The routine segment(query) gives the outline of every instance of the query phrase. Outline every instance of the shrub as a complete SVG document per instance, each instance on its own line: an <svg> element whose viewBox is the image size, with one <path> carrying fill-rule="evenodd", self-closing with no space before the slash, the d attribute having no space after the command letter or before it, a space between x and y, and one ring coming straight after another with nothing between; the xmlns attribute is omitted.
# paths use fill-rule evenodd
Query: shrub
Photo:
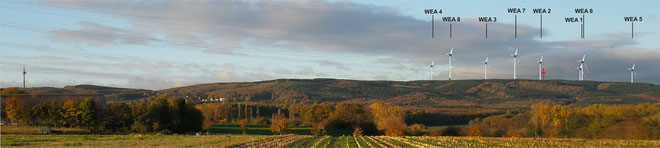
<svg viewBox="0 0 660 148"><path fill-rule="evenodd" d="M270 127L270 129L273 133L280 134L288 133L290 130L289 125L290 127L290 123L289 122L283 114L282 115L280 110L279 109L277 115L274 115L273 121Z"/></svg>
<svg viewBox="0 0 660 148"><path fill-rule="evenodd" d="M354 128L353 132L353 136L362 136L363 134L363 130L358 126L353 126L353 130Z"/></svg>
<svg viewBox="0 0 660 148"><path fill-rule="evenodd" d="M421 124L414 124L412 125L407 127L405 131L407 135L414 136L420 136L425 135L429 133L429 131L426 126L425 126Z"/></svg>
<svg viewBox="0 0 660 148"><path fill-rule="evenodd" d="M248 121L244 119L243 119L239 121L239 124L241 129L244 135L245 133L246 135L248 128Z"/></svg>
<svg viewBox="0 0 660 148"><path fill-rule="evenodd" d="M450 127L445 127L439 130L439 131L442 137L443 136L459 136L459 130L458 128L449 126Z"/></svg>

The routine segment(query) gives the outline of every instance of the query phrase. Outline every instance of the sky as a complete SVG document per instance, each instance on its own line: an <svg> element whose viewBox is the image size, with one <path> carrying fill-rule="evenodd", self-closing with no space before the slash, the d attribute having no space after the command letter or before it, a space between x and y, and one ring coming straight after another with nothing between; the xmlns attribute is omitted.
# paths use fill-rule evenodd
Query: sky
<svg viewBox="0 0 660 148"><path fill-rule="evenodd" d="M660 24L658 1L618 1L614 0L590 1L515 1L511 0L495 1L388 1L376 0L354 1L335 0L329 1L273 1L232 1L228 0L188 1L116 1L86 0L12 1L0 1L0 88L23 86L22 70L25 65L27 87L61 87L71 85L87 84L129 88L160 89L197 84L221 82L246 82L279 79L305 79L322 78L407 81L418 80L448 80L448 57L443 54L453 47L452 80L484 79L484 59L488 57L488 78L493 79L512 79L513 65L517 64L517 79L538 79L538 60L542 55L547 79L578 80L577 60L586 54L585 80L623 82L630 82L630 67L635 64L636 82L660 84L660 36L657 28ZM581 17L584 15L585 37L581 38L581 23L566 23L566 17ZM540 14L531 13L534 8L552 9L550 14L543 14L542 39L541 32ZM423 13L425 9L442 9L444 13L434 15L433 30L431 15ZM507 13L507 8L526 8L526 13L514 14ZM594 9L592 14L575 14L575 8ZM441 17L461 17L461 22L442 22ZM497 17L497 22L478 22L477 17ZM642 22L626 22L623 18L629 16L642 17ZM510 56L518 45L519 62L515 63ZM434 68L428 67L433 60ZM486 38L486 23L489 30Z"/></svg>

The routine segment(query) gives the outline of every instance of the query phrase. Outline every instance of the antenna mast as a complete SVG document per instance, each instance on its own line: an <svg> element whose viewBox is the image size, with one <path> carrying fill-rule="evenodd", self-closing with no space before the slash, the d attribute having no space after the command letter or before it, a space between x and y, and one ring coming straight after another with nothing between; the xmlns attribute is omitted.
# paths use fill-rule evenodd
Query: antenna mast
<svg viewBox="0 0 660 148"><path fill-rule="evenodd" d="M25 65L23 65L23 73L22 71L23 79L23 88L26 88L25 81L26 83L25 78L26 74Z"/></svg>

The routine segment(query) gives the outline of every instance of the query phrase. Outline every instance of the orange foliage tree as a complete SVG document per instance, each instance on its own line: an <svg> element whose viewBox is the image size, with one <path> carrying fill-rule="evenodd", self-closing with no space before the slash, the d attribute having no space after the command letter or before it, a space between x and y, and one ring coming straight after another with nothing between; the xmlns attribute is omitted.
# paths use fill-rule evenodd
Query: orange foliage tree
<svg viewBox="0 0 660 148"><path fill-rule="evenodd" d="M404 121L405 114L405 110L395 105L378 103L375 103L371 105L370 104L369 108L374 118L374 122L379 130L385 131L386 136L401 136L405 134L406 125Z"/></svg>
<svg viewBox="0 0 660 148"><path fill-rule="evenodd" d="M551 109L549 104L546 102L541 102L539 103L533 104L531 107L531 113L532 115L530 121L534 126L535 130L535 135L538 136L539 130L540 129L546 126L550 121L552 116L550 114Z"/></svg>
<svg viewBox="0 0 660 148"><path fill-rule="evenodd" d="M63 104L63 108L62 117L64 120L61 121L63 122L62 125L63 125L71 127L75 127L79 125L80 121L80 113L78 110L77 104L73 101L74 100L69 99Z"/></svg>
<svg viewBox="0 0 660 148"><path fill-rule="evenodd" d="M270 127L270 130L274 133L281 134L288 133L290 130L289 126L290 124L288 120L287 121L286 116L281 113L281 110L278 110L278 113L275 115L273 115L273 121Z"/></svg>
<svg viewBox="0 0 660 148"><path fill-rule="evenodd" d="M8 99L6 103L5 112L10 122L16 122L14 123L24 124L26 121L28 117L28 112L26 107L22 99L18 97L14 96Z"/></svg>

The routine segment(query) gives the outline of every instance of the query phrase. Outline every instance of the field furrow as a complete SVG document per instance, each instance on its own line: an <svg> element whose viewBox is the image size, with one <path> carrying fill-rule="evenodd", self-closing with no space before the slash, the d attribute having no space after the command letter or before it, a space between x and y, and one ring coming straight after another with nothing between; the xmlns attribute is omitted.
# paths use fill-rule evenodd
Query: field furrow
<svg viewBox="0 0 660 148"><path fill-rule="evenodd" d="M184 135L65 135L6 134L2 134L0 143L2 147L237 147L241 148L284 147L339 148L370 148L375 147L379 148L410 147L430 148L435 147L660 147L660 141L656 140L623 140L601 139L553 138L508 138L486 137L440 137L418 136L391 137L385 136L342 136L338 137L326 136L294 135L205 135L198 136Z"/></svg>

